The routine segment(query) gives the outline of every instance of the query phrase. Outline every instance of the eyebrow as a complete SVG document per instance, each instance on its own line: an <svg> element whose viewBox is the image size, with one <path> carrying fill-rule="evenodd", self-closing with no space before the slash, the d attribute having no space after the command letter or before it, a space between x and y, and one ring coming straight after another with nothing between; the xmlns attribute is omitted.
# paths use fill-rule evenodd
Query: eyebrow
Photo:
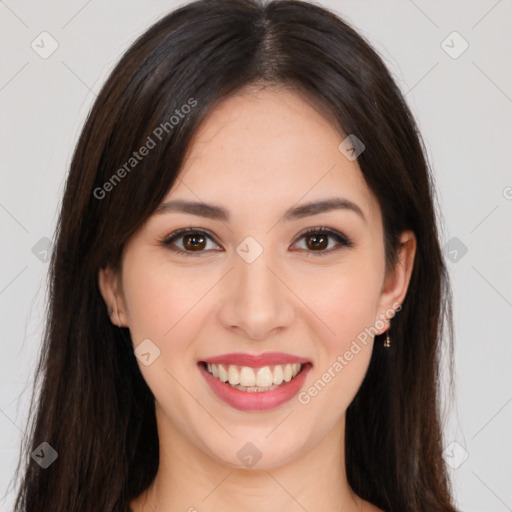
<svg viewBox="0 0 512 512"><path fill-rule="evenodd" d="M290 208L286 210L282 217L282 221L290 221L299 219L318 214L341 209L351 211L357 214L366 222L366 219L361 208L353 202L343 198L330 198L311 202ZM174 212L191 214L228 223L231 217L230 212L222 207L202 202L193 202L182 200L172 200L161 204L156 209L155 214L161 214Z"/></svg>

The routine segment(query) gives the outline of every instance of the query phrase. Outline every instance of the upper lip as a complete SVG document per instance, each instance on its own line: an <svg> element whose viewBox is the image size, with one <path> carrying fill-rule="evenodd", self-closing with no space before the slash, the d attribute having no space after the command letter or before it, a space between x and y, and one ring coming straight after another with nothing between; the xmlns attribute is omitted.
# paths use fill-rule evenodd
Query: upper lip
<svg viewBox="0 0 512 512"><path fill-rule="evenodd" d="M258 368L266 366L282 364L293 364L295 363L304 364L309 362L309 360L302 357L297 356L280 352L269 352L258 355L254 355L243 353L231 353L203 359L201 361L206 363L219 364L223 363Z"/></svg>

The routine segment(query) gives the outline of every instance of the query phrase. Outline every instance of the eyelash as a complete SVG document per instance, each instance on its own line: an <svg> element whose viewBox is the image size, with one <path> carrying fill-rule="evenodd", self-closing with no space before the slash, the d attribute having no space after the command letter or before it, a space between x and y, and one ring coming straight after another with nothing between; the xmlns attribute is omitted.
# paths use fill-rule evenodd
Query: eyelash
<svg viewBox="0 0 512 512"><path fill-rule="evenodd" d="M338 248L332 248L325 250L316 251L304 249L307 252L311 253L316 256L323 256L338 250L342 247L352 248L354 244L344 235L332 229L324 227L320 227L318 228L310 228L300 234L297 240L299 240L313 234L327 236L335 240L339 244ZM178 230L161 240L161 244L170 250L176 253L187 256L196 256L209 251L188 251L171 246L175 240L189 234L199 234L204 236L215 243L216 243L212 236L205 230L201 228L184 228Z"/></svg>

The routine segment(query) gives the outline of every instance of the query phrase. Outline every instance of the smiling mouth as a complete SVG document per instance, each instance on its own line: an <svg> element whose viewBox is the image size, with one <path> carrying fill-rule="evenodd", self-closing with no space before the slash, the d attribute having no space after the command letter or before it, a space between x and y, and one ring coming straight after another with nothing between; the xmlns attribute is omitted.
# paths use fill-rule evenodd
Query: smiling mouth
<svg viewBox="0 0 512 512"><path fill-rule="evenodd" d="M268 365L256 368L230 364L219 364L199 362L211 376L237 390L249 392L266 392L278 388L282 385L291 381L304 370L303 369L311 363L300 364L298 363L288 364Z"/></svg>

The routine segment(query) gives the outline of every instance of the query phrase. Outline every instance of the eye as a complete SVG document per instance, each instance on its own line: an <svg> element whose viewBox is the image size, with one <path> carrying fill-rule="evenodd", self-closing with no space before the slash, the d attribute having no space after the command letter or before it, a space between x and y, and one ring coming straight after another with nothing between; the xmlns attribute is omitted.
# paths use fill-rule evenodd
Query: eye
<svg viewBox="0 0 512 512"><path fill-rule="evenodd" d="M162 244L174 252L189 256L195 253L204 253L212 250L217 251L223 249L216 249L208 246L208 242L218 247L213 238L206 230L199 228L184 228L176 231L161 241ZM299 237L299 241L304 240L306 245L298 248L311 253L317 253L318 256L328 254L342 247L353 247L353 243L344 235L336 231L329 228L320 227L318 228L311 228L304 232Z"/></svg>
<svg viewBox="0 0 512 512"><path fill-rule="evenodd" d="M208 246L208 242L211 242L218 247L213 238L207 231L199 228L185 228L176 231L167 237L162 242L162 244L174 252L190 255L193 253L199 253L206 252L213 249Z"/></svg>
<svg viewBox="0 0 512 512"><path fill-rule="evenodd" d="M320 227L321 228L310 228L299 236L299 240L304 240L306 245L301 248L307 251L318 253L319 256L327 254L339 249L340 246L349 247L353 247L353 243L344 235L332 229ZM331 244L332 240L337 243Z"/></svg>

